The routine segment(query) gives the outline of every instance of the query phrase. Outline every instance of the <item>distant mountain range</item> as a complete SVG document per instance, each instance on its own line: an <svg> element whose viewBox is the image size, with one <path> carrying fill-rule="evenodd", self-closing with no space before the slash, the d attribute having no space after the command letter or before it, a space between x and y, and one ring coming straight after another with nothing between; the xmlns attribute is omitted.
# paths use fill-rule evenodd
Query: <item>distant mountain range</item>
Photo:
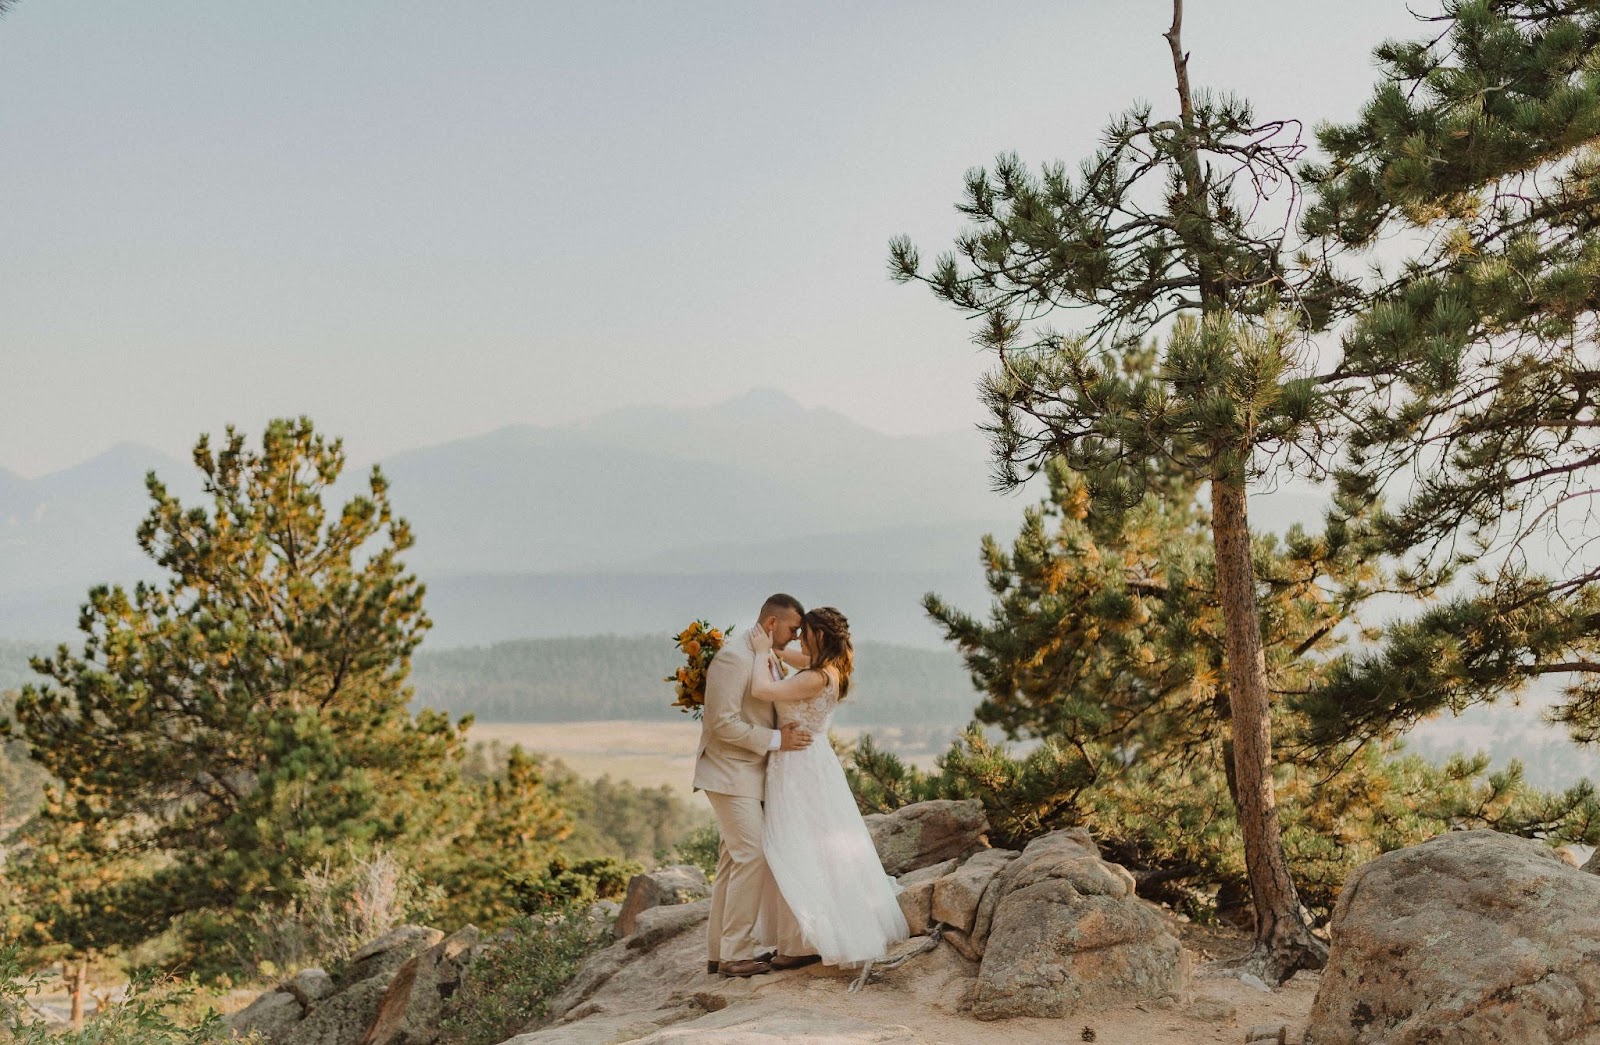
<svg viewBox="0 0 1600 1045"><path fill-rule="evenodd" d="M433 648L537 637L676 631L693 616L743 621L772 590L791 590L805 602L837 604L853 618L859 639L932 647L940 638L918 607L929 589L979 611L989 601L977 553L982 533L1012 534L1035 492L1004 496L991 490L988 446L979 432L891 437L828 409L804 407L778 391L758 390L708 408L629 408L560 427L519 426L396 454L383 462L395 505L418 537L407 562L428 585ZM133 538L147 505L143 475L153 469L174 493L191 504L201 490L193 465L129 443L79 466L32 480L0 470L0 637L52 640L70 636L86 589L97 583L126 583L156 576ZM1275 527L1315 512L1316 497L1292 492L1256 501L1257 524ZM351 469L334 495L347 497L364 483L363 469Z"/></svg>
<svg viewBox="0 0 1600 1045"><path fill-rule="evenodd" d="M856 618L861 637L934 646L938 637L917 606L921 593L932 588L959 600L984 598L976 551L982 533L1015 527L1025 501L990 491L986 444L978 432L896 437L871 430L829 409L806 408L779 392L757 391L705 409L629 409L558 427L519 426L394 455L383 463L397 508L412 524L418 540L407 561L429 586L433 647L541 636L675 630L688 618L708 614L742 620L769 591L792 589L805 600L836 603ZM96 583L129 583L156 575L133 536L147 507L143 475L153 469L177 496L191 501L200 493L196 469L155 450L128 443L71 469L30 480L0 470L0 636L50 640L70 636L84 592ZM347 497L365 478L352 468L336 493Z"/></svg>

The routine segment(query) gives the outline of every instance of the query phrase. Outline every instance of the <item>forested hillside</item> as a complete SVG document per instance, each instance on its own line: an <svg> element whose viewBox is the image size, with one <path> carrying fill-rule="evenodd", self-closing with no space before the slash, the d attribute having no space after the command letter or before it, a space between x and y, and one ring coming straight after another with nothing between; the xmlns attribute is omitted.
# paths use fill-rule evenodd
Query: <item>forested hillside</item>
<svg viewBox="0 0 1600 1045"><path fill-rule="evenodd" d="M670 637L596 637L521 640L480 647L418 653L413 674L417 703L446 710L454 716L470 712L485 721L572 721L618 719L678 719L682 713L670 707L671 688L662 680L680 664ZM958 655L951 652L866 643L858 647L856 680L851 695L837 715L840 724L887 725L966 722L977 700Z"/></svg>

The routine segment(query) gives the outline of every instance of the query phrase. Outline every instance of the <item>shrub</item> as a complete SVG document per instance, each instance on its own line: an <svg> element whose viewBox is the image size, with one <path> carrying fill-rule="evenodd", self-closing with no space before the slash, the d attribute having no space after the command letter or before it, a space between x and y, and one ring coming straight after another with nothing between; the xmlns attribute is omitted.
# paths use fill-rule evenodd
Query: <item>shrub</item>
<svg viewBox="0 0 1600 1045"><path fill-rule="evenodd" d="M610 932L608 923L591 918L579 905L570 905L517 919L465 972L461 988L445 1003L439 1045L492 1045L508 1038L530 1024L549 1015L551 1001L574 976L585 959L603 946Z"/></svg>
<svg viewBox="0 0 1600 1045"><path fill-rule="evenodd" d="M622 898L632 876L642 871L641 865L631 861L620 861L612 857L592 857L573 860L559 854L549 860L539 873L510 876L509 883L519 909L526 914L540 915L546 912L568 908L586 908L598 900Z"/></svg>
<svg viewBox="0 0 1600 1045"><path fill-rule="evenodd" d="M347 861L303 870L298 894L284 906L256 913L247 940L239 947L253 959L249 964L268 977L284 975L311 965L333 966L345 961L357 948L428 910L440 900L440 888L426 884L389 851L379 849L364 857L351 850Z"/></svg>
<svg viewBox="0 0 1600 1045"><path fill-rule="evenodd" d="M712 822L692 831L677 844L676 851L678 858L683 862L699 867L706 875L708 879L714 878L720 850L720 833L716 824Z"/></svg>

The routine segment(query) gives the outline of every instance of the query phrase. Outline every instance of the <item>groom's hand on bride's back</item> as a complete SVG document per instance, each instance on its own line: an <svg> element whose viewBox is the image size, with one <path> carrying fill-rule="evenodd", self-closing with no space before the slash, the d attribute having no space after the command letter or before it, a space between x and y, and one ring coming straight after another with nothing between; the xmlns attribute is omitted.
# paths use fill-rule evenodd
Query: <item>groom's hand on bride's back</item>
<svg viewBox="0 0 1600 1045"><path fill-rule="evenodd" d="M779 728L782 738L780 750L787 751L794 751L803 749L809 746L813 740L813 734L798 723L788 723Z"/></svg>

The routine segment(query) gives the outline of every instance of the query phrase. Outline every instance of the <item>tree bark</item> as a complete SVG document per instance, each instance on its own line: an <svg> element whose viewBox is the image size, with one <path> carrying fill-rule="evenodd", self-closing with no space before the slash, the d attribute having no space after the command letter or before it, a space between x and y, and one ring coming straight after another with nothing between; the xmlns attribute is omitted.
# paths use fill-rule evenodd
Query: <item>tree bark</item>
<svg viewBox="0 0 1600 1045"><path fill-rule="evenodd" d="M1254 433L1247 427L1239 447L1217 447L1217 473L1212 476L1212 521L1218 589L1225 629L1225 662L1231 722L1231 774L1228 782L1235 799L1256 919L1255 946L1250 954L1231 965L1279 985L1300 969L1319 969L1326 963L1327 948L1306 925L1284 851L1272 779L1271 708L1261 639L1243 470ZM1232 305L1228 285L1217 264L1208 187L1195 143L1196 119L1185 53L1182 46L1183 0L1173 0L1173 21L1164 36L1171 52L1184 139L1178 159L1193 220L1184 239L1197 275L1203 314L1225 313ZM1242 463L1224 463L1242 451Z"/></svg>
<svg viewBox="0 0 1600 1045"><path fill-rule="evenodd" d="M1251 557L1247 501L1243 488L1215 479L1211 482L1213 530L1218 592L1224 620L1226 672L1231 713L1233 768L1236 803L1256 919L1255 948L1238 966L1278 985L1301 969L1319 969L1326 963L1327 947L1312 934L1305 921L1284 850L1272 776L1271 709L1258 615L1256 583Z"/></svg>
<svg viewBox="0 0 1600 1045"><path fill-rule="evenodd" d="M72 1029L81 1032L84 1028L85 1017L84 1010L84 1001L88 985L88 956L80 959L72 973L70 988L70 1020Z"/></svg>

